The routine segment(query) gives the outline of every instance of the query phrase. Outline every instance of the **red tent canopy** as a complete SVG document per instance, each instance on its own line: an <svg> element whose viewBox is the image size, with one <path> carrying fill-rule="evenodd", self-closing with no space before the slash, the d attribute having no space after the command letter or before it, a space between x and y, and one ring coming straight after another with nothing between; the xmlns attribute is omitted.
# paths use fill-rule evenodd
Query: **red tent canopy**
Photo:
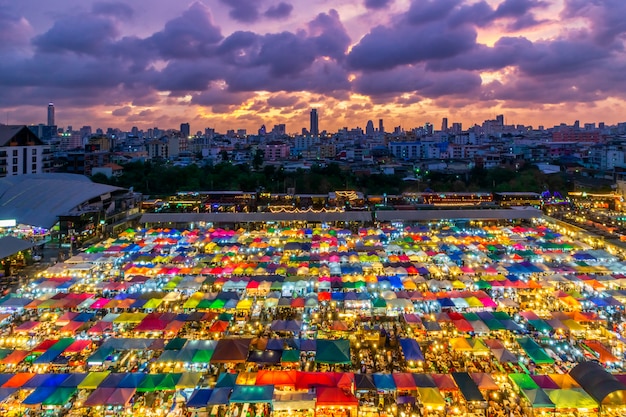
<svg viewBox="0 0 626 417"><path fill-rule="evenodd" d="M432 374L433 379L437 386L440 391L457 391L458 388L451 375L447 374Z"/></svg>
<svg viewBox="0 0 626 417"><path fill-rule="evenodd" d="M415 390L417 389L415 381L411 373L393 373L392 376L398 390Z"/></svg>
<svg viewBox="0 0 626 417"><path fill-rule="evenodd" d="M319 387L317 390L317 395L316 406L320 407L339 406L350 407L354 406L354 407L358 406L358 399L353 394L345 392L344 390L334 387Z"/></svg>
<svg viewBox="0 0 626 417"><path fill-rule="evenodd" d="M264 385L287 386L291 386L295 387L296 383L297 375L295 370L286 371L280 370L273 371L269 370L260 370L257 374L256 381L255 385Z"/></svg>

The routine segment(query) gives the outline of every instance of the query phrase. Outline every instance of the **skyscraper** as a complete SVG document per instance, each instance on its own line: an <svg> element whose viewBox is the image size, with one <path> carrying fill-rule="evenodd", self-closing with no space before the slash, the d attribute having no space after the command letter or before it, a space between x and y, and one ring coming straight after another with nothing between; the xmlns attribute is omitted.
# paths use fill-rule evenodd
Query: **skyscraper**
<svg viewBox="0 0 626 417"><path fill-rule="evenodd" d="M441 129L444 133L445 132L448 130L448 118L445 118L445 116L442 120L442 125Z"/></svg>
<svg viewBox="0 0 626 417"><path fill-rule="evenodd" d="M374 130L374 125L372 120L369 120L366 125L366 135L374 135L375 131Z"/></svg>
<svg viewBox="0 0 626 417"><path fill-rule="evenodd" d="M181 136L184 138L189 138L190 136L190 124L188 123L181 123L180 128Z"/></svg>
<svg viewBox="0 0 626 417"><path fill-rule="evenodd" d="M504 126L504 115L497 115L496 117L497 125L500 126Z"/></svg>
<svg viewBox="0 0 626 417"><path fill-rule="evenodd" d="M56 126L55 121L55 110L54 105L51 101L48 106L47 115L47 125L50 126Z"/></svg>
<svg viewBox="0 0 626 417"><path fill-rule="evenodd" d="M317 109L312 109L310 113L310 134L315 137L319 136L319 131L318 118Z"/></svg>
<svg viewBox="0 0 626 417"><path fill-rule="evenodd" d="M379 119L379 123L378 132L381 133L385 133L384 130L383 119Z"/></svg>

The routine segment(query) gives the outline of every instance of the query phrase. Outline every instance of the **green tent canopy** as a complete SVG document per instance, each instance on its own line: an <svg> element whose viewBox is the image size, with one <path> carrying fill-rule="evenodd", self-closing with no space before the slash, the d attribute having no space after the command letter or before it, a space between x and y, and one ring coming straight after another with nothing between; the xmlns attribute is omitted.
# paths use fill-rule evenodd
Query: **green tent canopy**
<svg viewBox="0 0 626 417"><path fill-rule="evenodd" d="M194 355L191 362L194 363L209 363L213 354L214 350L208 350L200 349L202 350L197 350Z"/></svg>
<svg viewBox="0 0 626 417"><path fill-rule="evenodd" d="M320 363L337 364L351 364L350 349L350 345L349 340L345 339L329 340L317 339L316 362Z"/></svg>
<svg viewBox="0 0 626 417"><path fill-rule="evenodd" d="M60 387L55 390L47 399L42 402L43 405L61 406L67 404L71 398L77 390L76 388L72 387Z"/></svg>
<svg viewBox="0 0 626 417"><path fill-rule="evenodd" d="M271 403L273 399L274 389L274 385L261 385L257 386L253 385L236 385L234 388L229 400L232 403Z"/></svg>
<svg viewBox="0 0 626 417"><path fill-rule="evenodd" d="M281 358L281 362L284 363L295 363L299 362L300 358L300 351L298 350L292 349L290 350L284 350L282 353Z"/></svg>
<svg viewBox="0 0 626 417"><path fill-rule="evenodd" d="M522 338L517 339L518 344L522 347L528 356L537 364L553 364L554 360L533 340L527 337Z"/></svg>
<svg viewBox="0 0 626 417"><path fill-rule="evenodd" d="M548 395L544 390L540 388L534 389L523 389L522 392L524 396L530 403L533 408L555 408L555 405L552 401Z"/></svg>
<svg viewBox="0 0 626 417"><path fill-rule="evenodd" d="M164 375L160 382L155 387L157 391L171 391L176 390L176 382L180 379L181 375L180 373L169 373Z"/></svg>
<svg viewBox="0 0 626 417"><path fill-rule="evenodd" d="M528 320L528 323L532 326L538 331L544 333L548 333L553 330L552 326L551 326L546 322L544 320L538 319L540 320Z"/></svg>
<svg viewBox="0 0 626 417"><path fill-rule="evenodd" d="M185 338L178 338L178 337L170 340L165 347L164 350L181 350L186 343L187 343L187 339Z"/></svg>
<svg viewBox="0 0 626 417"><path fill-rule="evenodd" d="M528 374L520 373L512 373L514 374L509 374L509 378L516 384L519 389L524 390L535 390L539 388L539 387L535 382Z"/></svg>

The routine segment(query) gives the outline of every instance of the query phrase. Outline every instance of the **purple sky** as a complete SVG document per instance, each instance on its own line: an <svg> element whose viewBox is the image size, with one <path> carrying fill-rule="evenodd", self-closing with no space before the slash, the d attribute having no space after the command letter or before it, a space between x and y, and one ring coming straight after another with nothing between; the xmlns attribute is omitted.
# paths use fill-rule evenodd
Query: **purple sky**
<svg viewBox="0 0 626 417"><path fill-rule="evenodd" d="M615 123L626 119L624 101L626 94L626 0L221 0L183 1L130 0L114 1L66 0L0 0L0 120L12 123L45 123L47 101L55 102L58 125L105 127L175 127L189 121L194 132L207 127L257 129L262 124L286 123L290 133L307 126L309 108L319 107L321 129L334 130L342 126L365 126L367 120L383 118L388 129L398 125L409 128L431 122L439 127L442 116L468 125L504 113L507 122L549 126L564 121Z"/></svg>

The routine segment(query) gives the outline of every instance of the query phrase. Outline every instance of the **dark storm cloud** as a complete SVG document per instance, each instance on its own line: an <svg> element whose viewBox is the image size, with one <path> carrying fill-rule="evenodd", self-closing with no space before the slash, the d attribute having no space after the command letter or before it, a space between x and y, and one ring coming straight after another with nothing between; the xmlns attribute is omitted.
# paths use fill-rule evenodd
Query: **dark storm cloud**
<svg viewBox="0 0 626 417"><path fill-rule="evenodd" d="M197 2L191 5L182 15L167 22L163 30L154 34L147 40L151 46L159 52L162 58L167 59L186 59L205 57L212 54L217 43L223 38L220 28L213 23L212 15L207 7L201 3Z"/></svg>
<svg viewBox="0 0 626 417"><path fill-rule="evenodd" d="M0 48L9 48L18 45L23 45L28 44L28 40L32 33L32 27L26 19L22 17L0 9Z"/></svg>
<svg viewBox="0 0 626 417"><path fill-rule="evenodd" d="M443 19L449 15L463 0L414 0L411 4L406 16L410 24L423 24Z"/></svg>
<svg viewBox="0 0 626 417"><path fill-rule="evenodd" d="M132 108L129 106L123 106L125 107L118 108L112 111L112 115L122 117L120 116L125 116L129 115L132 111Z"/></svg>
<svg viewBox="0 0 626 417"><path fill-rule="evenodd" d="M393 0L365 0L364 5L367 9L372 9L374 10L383 9L389 6L393 3Z"/></svg>
<svg viewBox="0 0 626 417"><path fill-rule="evenodd" d="M520 17L525 15L532 10L538 8L544 8L548 6L547 2L536 0L505 0L498 5L494 13L495 18L506 17Z"/></svg>
<svg viewBox="0 0 626 417"><path fill-rule="evenodd" d="M276 94L267 99L267 104L272 107L275 108L291 107L295 105L299 102L299 98L297 96L284 94Z"/></svg>
<svg viewBox="0 0 626 417"><path fill-rule="evenodd" d="M55 53L72 52L80 54L93 55L98 55L102 53L105 46L109 45L120 34L117 22L113 19L106 16L92 15L84 14L75 18L71 24L67 24L64 20L57 21L48 31L38 36L33 39L33 44L39 52L50 53Z"/></svg>
<svg viewBox="0 0 626 417"><path fill-rule="evenodd" d="M503 19L509 22L504 26L510 31L517 31L543 23L546 19L537 20L533 13L533 9L543 9L547 7L548 3L543 1L535 0L504 0L494 10L486 1L482 0L472 4L463 4L459 3L450 13L448 23L453 26L461 24L469 24L481 27L487 26L498 20Z"/></svg>
<svg viewBox="0 0 626 417"><path fill-rule="evenodd" d="M201 59L203 60L174 60L169 62L167 66L154 76L153 86L158 90L176 92L183 95L189 92L206 90L210 82L219 79L223 76L223 67L216 60Z"/></svg>
<svg viewBox="0 0 626 417"><path fill-rule="evenodd" d="M305 37L289 32L283 32L275 34L269 34L264 36L262 45L259 51L256 63L270 68L270 74L275 77L279 77L297 74L310 66L315 58L315 51L311 46L311 41Z"/></svg>
<svg viewBox="0 0 626 417"><path fill-rule="evenodd" d="M217 53L224 62L231 65L246 66L254 65L260 50L262 37L252 32L237 31L226 38L224 40L217 49Z"/></svg>
<svg viewBox="0 0 626 417"><path fill-rule="evenodd" d="M481 79L479 75L468 71L453 71L440 73L427 71L423 65L407 65L387 71L365 73L358 77L354 84L356 91L362 94L375 96L380 95L387 95L391 93L399 94L417 92L422 95L433 98L453 94L466 94L478 90L481 84Z"/></svg>
<svg viewBox="0 0 626 417"><path fill-rule="evenodd" d="M271 19L284 19L290 16L293 9L293 5L283 2L281 2L276 5L271 6L264 12L264 16Z"/></svg>
<svg viewBox="0 0 626 417"><path fill-rule="evenodd" d="M368 33L351 51L348 56L348 63L351 68L358 70L381 70L390 69L400 65L416 63L429 60L449 58L460 54L474 47L477 35L475 29L468 26L460 26L452 28L441 22L435 22L418 26L395 25L391 27L378 26Z"/></svg>
<svg viewBox="0 0 626 417"><path fill-rule="evenodd" d="M526 56L533 46L532 42L525 38L521 37L502 37L491 47L478 44L471 50L465 53L449 59L427 62L427 69L435 71L447 71L459 69L468 70L498 70L516 64Z"/></svg>
<svg viewBox="0 0 626 417"><path fill-rule="evenodd" d="M239 105L246 101L254 96L254 94L245 92L233 93L218 87L213 87L205 91L192 97L192 103L204 106L231 105Z"/></svg>
<svg viewBox="0 0 626 417"><path fill-rule="evenodd" d="M130 6L124 3L118 2L96 2L93 7L93 13L95 14L115 17L119 19L131 19L134 15L134 9Z"/></svg>
<svg viewBox="0 0 626 417"><path fill-rule="evenodd" d="M220 2L230 8L229 15L234 20L245 23L251 23L255 22L259 19L260 15L259 8L259 0L220 0Z"/></svg>
<svg viewBox="0 0 626 417"><path fill-rule="evenodd" d="M318 59L310 66L296 76L276 77L272 74L270 67L250 68L237 68L227 74L224 78L228 85L230 91L258 91L263 90L273 92L278 92L282 91L289 92L308 91L323 94L337 93L339 91L349 91L351 86L348 80L349 75L345 68L335 62Z"/></svg>
<svg viewBox="0 0 626 417"><path fill-rule="evenodd" d="M327 13L319 13L314 20L309 23L309 36L311 36L316 48L318 55L330 57L340 61L344 60L345 53L351 42L350 38L340 19L339 15L336 10L331 10Z"/></svg>
<svg viewBox="0 0 626 417"><path fill-rule="evenodd" d="M258 90L272 93L262 108L281 107L285 113L311 104L298 99L300 91L348 100L351 93L363 94L378 102L405 105L425 99L446 100L451 106L480 99L482 103L498 103L503 106L521 104L590 101L626 95L626 68L622 37L625 31L626 1L600 1L566 0L562 18L588 22L586 26L564 31L552 39L532 41L523 36L503 36L491 46L477 44L477 28L493 24L517 31L542 23L537 19L546 2L535 0L503 0L493 8L485 1L471 2L460 0L414 0L405 12L391 17L390 23L373 28L351 47L352 42L337 11L316 14L298 30L265 32L235 31L224 37L205 4L196 2L178 16L174 15L151 35L125 35L120 29L139 20L139 12L119 2L96 3L90 13L77 12L32 39L32 27L27 20L0 10L0 105L9 106L46 102L51 99L69 106L95 106L104 104L116 116L137 120L155 118L155 113L134 113L129 105L147 107L163 104L208 105L214 111L229 111L243 103L250 103ZM219 0L241 19L281 18L292 17L292 7L284 1ZM481 85L480 71L501 71L497 80ZM369 1L364 4L371 8L388 6L391 1ZM24 53L14 45L31 48ZM191 95L191 101L180 99Z"/></svg>
<svg viewBox="0 0 626 417"><path fill-rule="evenodd" d="M562 18L580 18L588 20L590 24L589 26L593 34L595 41L602 44L608 44L614 42L618 37L623 36L626 32L626 2L622 0L565 0L565 7L561 15Z"/></svg>

